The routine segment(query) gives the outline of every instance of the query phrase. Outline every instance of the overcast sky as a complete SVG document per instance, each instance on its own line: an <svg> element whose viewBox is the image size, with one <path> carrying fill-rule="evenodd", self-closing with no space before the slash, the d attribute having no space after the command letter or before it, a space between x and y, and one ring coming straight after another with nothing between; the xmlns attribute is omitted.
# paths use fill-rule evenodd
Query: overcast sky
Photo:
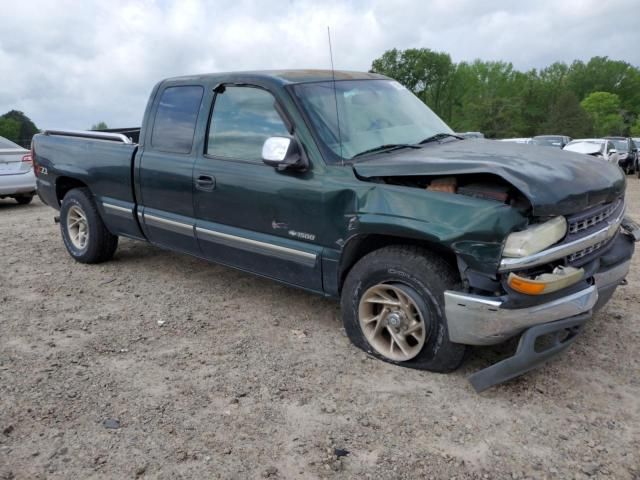
<svg viewBox="0 0 640 480"><path fill-rule="evenodd" d="M195 0L65 1L0 0L0 114L12 109L24 111L41 128L64 128L85 129L102 120L112 127L139 126L147 97L154 83L165 77L205 72L278 68L329 68L326 26L331 28L336 69L369 70L372 60L388 49L422 47L450 53L454 61L480 59L511 61L518 69L540 68L558 60L569 62L602 54L640 66L640 0L396 0L315 0Z"/></svg>

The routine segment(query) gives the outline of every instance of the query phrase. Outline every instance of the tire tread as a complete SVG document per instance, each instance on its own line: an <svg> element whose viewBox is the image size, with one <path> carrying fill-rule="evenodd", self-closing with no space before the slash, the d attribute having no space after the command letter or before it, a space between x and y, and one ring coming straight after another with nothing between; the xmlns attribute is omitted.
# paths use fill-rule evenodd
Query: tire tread
<svg viewBox="0 0 640 480"><path fill-rule="evenodd" d="M117 248L118 242L118 236L111 233L106 227L100 215L90 190L85 187L70 190L65 196L63 200L63 208L67 199L77 196L76 200L81 203L89 222L93 222L94 232L90 235L89 240L90 244L86 252L82 255L75 255L70 249L65 238L65 245L74 259L82 263L92 264L101 263L110 260L113 256ZM65 226L62 220L60 224L64 239L64 232Z"/></svg>
<svg viewBox="0 0 640 480"><path fill-rule="evenodd" d="M356 346L385 361L406 367L441 372L449 372L458 368L465 359L467 349L466 345L456 344L449 341L444 308L444 290L460 287L460 281L456 270L444 259L433 252L416 245L393 245L378 249L362 257L354 266L348 274L344 285L341 303L345 329L349 337ZM437 340L432 352L422 352L415 358L406 362L396 362L383 357L370 347L360 329L357 318L357 302L354 298L354 290L359 279L364 278L373 270L387 268L391 264L414 272L424 279L424 283L428 284L430 293L436 298L431 298L431 302L438 311L436 312L442 320Z"/></svg>

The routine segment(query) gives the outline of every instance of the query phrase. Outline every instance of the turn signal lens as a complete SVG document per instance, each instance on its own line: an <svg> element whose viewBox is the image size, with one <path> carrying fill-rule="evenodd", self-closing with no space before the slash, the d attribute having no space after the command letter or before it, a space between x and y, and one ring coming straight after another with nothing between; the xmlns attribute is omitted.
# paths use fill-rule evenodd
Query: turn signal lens
<svg viewBox="0 0 640 480"><path fill-rule="evenodd" d="M534 295L538 295L543 293L545 285L541 283L529 280L518 276L514 274L510 274L508 281L509 286L514 290L525 294Z"/></svg>
<svg viewBox="0 0 640 480"><path fill-rule="evenodd" d="M584 269L571 267L556 267L552 273L545 273L531 279L512 273L509 274L507 284L514 290L518 292L530 295L537 295L551 293L560 290L576 283L584 277Z"/></svg>
<svg viewBox="0 0 640 480"><path fill-rule="evenodd" d="M556 217L542 224L536 224L523 231L511 233L507 238L503 252L503 257L525 257L539 252L558 242L566 235L567 229L567 223L564 217Z"/></svg>

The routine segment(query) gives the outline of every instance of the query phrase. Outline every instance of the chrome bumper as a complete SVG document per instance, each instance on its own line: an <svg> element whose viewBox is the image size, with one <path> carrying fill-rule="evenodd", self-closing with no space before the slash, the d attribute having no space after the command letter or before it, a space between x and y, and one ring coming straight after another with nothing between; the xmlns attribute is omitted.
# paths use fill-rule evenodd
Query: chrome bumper
<svg viewBox="0 0 640 480"><path fill-rule="evenodd" d="M457 343L472 345L487 345L496 344L516 335L530 327L571 317L592 311L596 306L600 307L608 300L615 289L626 276L630 266L630 259L604 272L594 274L594 285L580 291L544 304L520 309L502 309L502 300L494 298L452 291L445 291L445 310L450 340ZM600 292L606 298L605 302L598 302Z"/></svg>

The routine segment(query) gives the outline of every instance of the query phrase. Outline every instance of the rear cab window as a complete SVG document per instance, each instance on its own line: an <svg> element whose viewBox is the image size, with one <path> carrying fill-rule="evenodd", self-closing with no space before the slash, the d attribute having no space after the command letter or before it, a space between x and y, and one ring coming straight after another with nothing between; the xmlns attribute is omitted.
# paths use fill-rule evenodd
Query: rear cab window
<svg viewBox="0 0 640 480"><path fill-rule="evenodd" d="M191 152L198 115L204 91L203 86L178 86L166 88L161 95L155 116L151 140L152 149L172 153L187 154Z"/></svg>

